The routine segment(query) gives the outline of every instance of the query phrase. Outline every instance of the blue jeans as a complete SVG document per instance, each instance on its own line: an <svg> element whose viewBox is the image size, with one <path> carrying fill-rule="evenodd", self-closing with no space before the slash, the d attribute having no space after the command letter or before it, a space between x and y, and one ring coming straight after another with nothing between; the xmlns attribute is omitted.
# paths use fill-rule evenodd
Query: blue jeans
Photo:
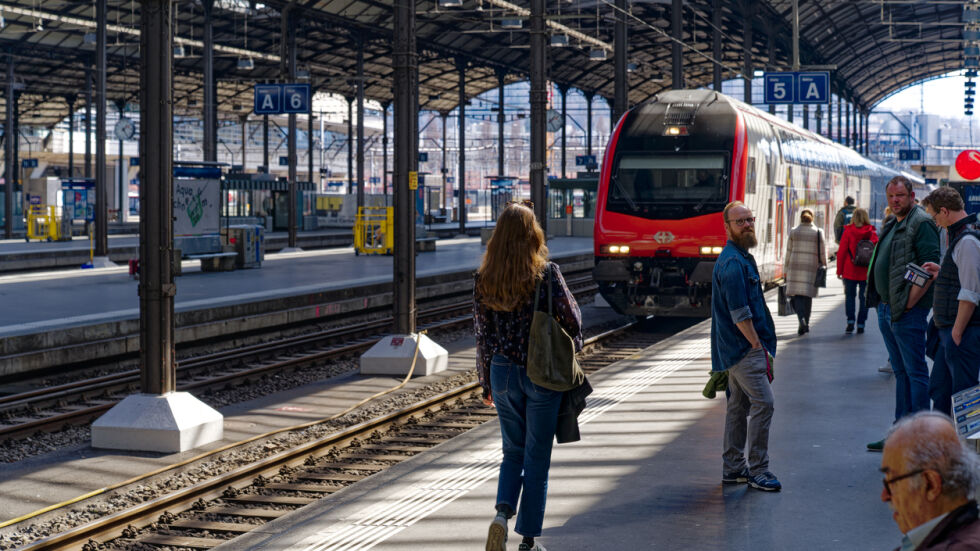
<svg viewBox="0 0 980 551"><path fill-rule="evenodd" d="M980 326L968 326L964 332L960 345L956 345L952 338L952 327L939 328L939 333L942 345L938 354L943 356L952 380L951 394L954 394L978 384L978 370L980 370Z"/></svg>
<svg viewBox="0 0 980 551"><path fill-rule="evenodd" d="M868 309L865 300L867 282L863 280L850 280L845 278L843 281L845 293L845 311L847 323L852 325L855 321L855 298L858 298L857 327L864 328L867 317Z"/></svg>
<svg viewBox="0 0 980 551"><path fill-rule="evenodd" d="M889 356L889 360L896 378L896 397L895 420L920 410L928 410L930 406L929 387L929 375L925 357L925 346L928 309L917 306L906 312L896 321L892 322L890 304L880 303L877 308L878 324Z"/></svg>
<svg viewBox="0 0 980 551"><path fill-rule="evenodd" d="M499 473L497 496L497 505L505 505L518 512L515 531L522 536L539 537L541 533L546 502L548 475L562 393L537 386L530 381L523 366L516 365L504 356L494 355L491 361L491 379L492 397L496 407L501 428L503 457Z"/></svg>

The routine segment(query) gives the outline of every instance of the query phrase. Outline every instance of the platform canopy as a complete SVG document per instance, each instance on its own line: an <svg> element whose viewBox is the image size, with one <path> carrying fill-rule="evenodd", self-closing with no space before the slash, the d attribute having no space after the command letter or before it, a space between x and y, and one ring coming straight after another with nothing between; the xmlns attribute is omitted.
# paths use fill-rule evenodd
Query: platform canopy
<svg viewBox="0 0 980 551"><path fill-rule="evenodd" d="M800 0L801 54L803 65L837 65L833 75L835 91L866 108L904 86L963 67L963 2L946 1L848 0ZM498 86L500 73L507 83L528 79L529 37L526 0L422 0L416 2L420 81L419 108L447 112L457 105L458 64L465 64L467 98ZM202 112L203 2L214 2L215 69L221 117L231 119L252 111L252 84L280 79L281 10L290 3L282 0L197 0L176 2L175 113L191 115ZM0 67L12 56L20 92L21 125L50 126L65 118L68 100L82 106L86 69L94 69L95 4L73 0L18 0L0 2ZM392 99L392 5L390 1L346 0L308 0L294 3L298 12L296 30L299 65L316 90L354 96L356 52L363 48L366 97L385 103ZM684 73L687 87L709 85L715 62L723 64L725 80L743 72L744 15L750 12L753 69L787 70L791 63L791 0L748 1L688 0L683 3ZM617 12L612 1L576 0L548 2L549 34L567 36L567 46L549 48L549 76L555 83L609 98L613 97L613 18ZM625 3L629 28L630 104L636 104L671 86L671 0L636 0ZM108 0L108 97L111 102L137 103L140 1ZM712 58L713 11L717 5L721 15L722 56Z"/></svg>

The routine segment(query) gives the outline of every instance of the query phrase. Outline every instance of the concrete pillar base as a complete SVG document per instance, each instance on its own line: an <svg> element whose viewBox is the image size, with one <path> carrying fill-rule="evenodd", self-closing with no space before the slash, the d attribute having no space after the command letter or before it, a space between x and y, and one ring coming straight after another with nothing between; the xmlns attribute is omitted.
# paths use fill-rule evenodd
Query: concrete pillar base
<svg viewBox="0 0 980 551"><path fill-rule="evenodd" d="M366 375L391 375L404 376L409 373L415 353L417 339L419 339L418 355L413 376L423 376L446 370L448 366L448 352L442 347L423 334L413 334L409 335L396 335L385 337L360 357L360 373Z"/></svg>
<svg viewBox="0 0 980 551"><path fill-rule="evenodd" d="M135 394L128 396L92 424L92 447L123 450L173 453L186 451L221 439L223 435L223 416L187 392L174 392L163 395Z"/></svg>
<svg viewBox="0 0 980 551"><path fill-rule="evenodd" d="M92 261L93 268L108 268L117 267L117 265L113 262L106 256L95 256Z"/></svg>
<svg viewBox="0 0 980 551"><path fill-rule="evenodd" d="M280 253L292 253L303 252L303 249L299 247L286 247L278 251Z"/></svg>

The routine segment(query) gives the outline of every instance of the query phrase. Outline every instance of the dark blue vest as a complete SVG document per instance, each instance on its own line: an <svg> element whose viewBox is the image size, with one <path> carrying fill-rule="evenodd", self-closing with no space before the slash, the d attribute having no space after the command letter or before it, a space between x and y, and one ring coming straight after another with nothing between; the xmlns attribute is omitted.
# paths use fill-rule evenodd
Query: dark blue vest
<svg viewBox="0 0 980 551"><path fill-rule="evenodd" d="M937 327L949 327L954 325L957 315L959 302L957 297L961 288L957 267L953 260L953 252L957 244L967 235L972 235L980 240L980 231L976 229L977 217L975 213L950 226L948 230L948 236L950 244L942 263L935 285L935 292L933 305L934 313L934 320ZM969 325L980 325L980 308L976 308L969 322Z"/></svg>

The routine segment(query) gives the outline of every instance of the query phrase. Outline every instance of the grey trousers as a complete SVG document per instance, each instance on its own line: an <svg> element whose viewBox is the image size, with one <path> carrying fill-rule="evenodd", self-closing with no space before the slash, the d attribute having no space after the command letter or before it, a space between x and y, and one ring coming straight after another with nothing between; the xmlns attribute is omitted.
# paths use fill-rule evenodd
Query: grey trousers
<svg viewBox="0 0 980 551"><path fill-rule="evenodd" d="M768 449L769 432L774 408L774 398L766 372L766 351L761 348L756 350L752 350L737 364L728 370L728 388L731 394L728 398L724 443L723 463L725 473L741 472L746 466L744 447L748 443L748 469L751 477L766 472L769 464Z"/></svg>

